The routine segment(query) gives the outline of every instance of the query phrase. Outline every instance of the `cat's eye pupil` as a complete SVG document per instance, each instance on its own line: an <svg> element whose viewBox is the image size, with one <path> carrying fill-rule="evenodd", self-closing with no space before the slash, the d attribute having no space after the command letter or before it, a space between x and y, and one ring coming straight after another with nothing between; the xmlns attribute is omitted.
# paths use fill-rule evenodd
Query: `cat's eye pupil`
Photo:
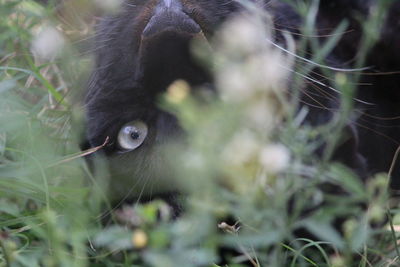
<svg viewBox="0 0 400 267"><path fill-rule="evenodd" d="M140 133L136 130L134 131L132 131L130 135L132 139L136 140L140 137Z"/></svg>

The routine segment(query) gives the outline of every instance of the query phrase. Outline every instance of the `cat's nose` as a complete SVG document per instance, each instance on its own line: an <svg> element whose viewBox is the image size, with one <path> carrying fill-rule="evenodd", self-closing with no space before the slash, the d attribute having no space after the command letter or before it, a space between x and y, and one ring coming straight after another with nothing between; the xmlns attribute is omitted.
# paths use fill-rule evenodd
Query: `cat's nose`
<svg viewBox="0 0 400 267"><path fill-rule="evenodd" d="M154 8L152 16L145 28L142 34L145 38L162 32L169 31L188 34L196 34L201 32L201 28L193 19L183 12L182 7L182 3L178 0L160 0L157 6Z"/></svg>

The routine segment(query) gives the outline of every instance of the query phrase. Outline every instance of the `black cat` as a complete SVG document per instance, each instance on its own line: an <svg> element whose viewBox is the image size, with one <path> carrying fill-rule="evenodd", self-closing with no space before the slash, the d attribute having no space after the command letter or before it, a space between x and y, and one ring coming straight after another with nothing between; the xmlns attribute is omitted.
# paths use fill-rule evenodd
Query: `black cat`
<svg viewBox="0 0 400 267"><path fill-rule="evenodd" d="M226 0L138 0L123 2L120 13L103 18L97 27L97 31L95 67L89 82L86 99L87 117L87 137L92 147L100 146L109 138L103 150L108 157L116 191L123 195L126 191L127 180L132 187L142 188L148 181L160 180L156 183L163 189L168 183L168 171L159 152L159 146L180 135L181 131L176 118L159 108L156 103L158 95L166 90L167 86L177 79L183 79L193 86L214 83L210 71L195 60L190 51L191 39L203 34L207 39L211 39L220 25L243 8L238 2ZM335 158L353 168L363 176L382 171L388 171L396 150L399 145L400 121L394 117L400 115L400 74L395 72L400 70L400 2L395 2L392 7L379 39L370 52L365 65L372 67L364 72L357 94L359 101L359 119L348 126L351 139L336 149ZM319 35L329 34L344 18L350 22L349 32L344 35L330 57L335 65L343 67L351 65L357 55L362 31L360 21L372 12L376 1L321 1L317 21ZM290 5L283 2L271 0L260 3L273 17L274 27L278 33L275 41L279 44L281 30L292 32L294 36L298 35L302 20ZM311 110L308 122L312 124L328 121L333 114L311 106ZM392 187L400 190L400 177L392 180ZM337 105L318 95L321 101L330 106ZM304 95L305 102L312 103L316 99L309 99ZM363 102L368 102L373 104L364 106ZM394 177L399 174L395 170Z"/></svg>

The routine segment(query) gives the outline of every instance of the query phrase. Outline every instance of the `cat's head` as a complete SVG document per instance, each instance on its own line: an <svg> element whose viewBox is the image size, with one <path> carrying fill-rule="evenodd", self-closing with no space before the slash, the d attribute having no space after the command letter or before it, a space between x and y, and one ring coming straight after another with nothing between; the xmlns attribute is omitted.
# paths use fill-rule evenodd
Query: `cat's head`
<svg viewBox="0 0 400 267"><path fill-rule="evenodd" d="M175 117L159 108L157 101L159 96L173 82L178 79L185 80L194 87L211 82L211 75L191 54L191 43L194 38L211 38L218 26L239 9L239 5L234 1L228 0L126 0L118 13L105 18L98 24L95 48L95 67L90 79L86 98L87 124L87 137L91 147L100 146L108 139L103 150L109 161L112 179L117 181L126 180L133 186L137 182L137 188L142 188L144 184L161 183L152 181L157 178L165 180L168 185L168 170L165 166L165 157L175 157L158 151L161 145L180 135L180 128ZM121 187L119 191L123 192L127 183L117 182Z"/></svg>

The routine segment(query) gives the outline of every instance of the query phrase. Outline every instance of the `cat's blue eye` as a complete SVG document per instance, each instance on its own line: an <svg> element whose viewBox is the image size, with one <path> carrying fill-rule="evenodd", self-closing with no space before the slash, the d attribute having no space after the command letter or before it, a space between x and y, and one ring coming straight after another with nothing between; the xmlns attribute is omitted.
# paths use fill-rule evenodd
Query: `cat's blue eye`
<svg viewBox="0 0 400 267"><path fill-rule="evenodd" d="M138 120L127 123L120 130L118 136L118 140L117 138L119 148L124 151L130 151L134 150L140 146L144 141L148 133L148 129L147 125L143 122Z"/></svg>

